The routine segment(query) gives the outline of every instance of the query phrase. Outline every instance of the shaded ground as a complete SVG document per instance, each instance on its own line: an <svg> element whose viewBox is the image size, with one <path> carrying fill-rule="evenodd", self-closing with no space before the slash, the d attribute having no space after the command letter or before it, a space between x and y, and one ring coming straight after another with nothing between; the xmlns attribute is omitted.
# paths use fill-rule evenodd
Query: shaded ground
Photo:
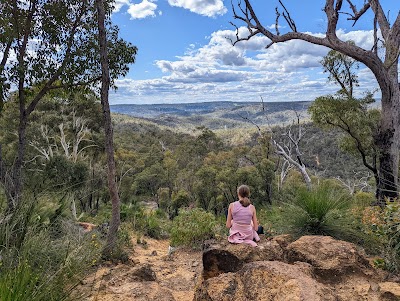
<svg viewBox="0 0 400 301"><path fill-rule="evenodd" d="M169 254L169 240L157 240L146 238L144 244L139 244L133 240L134 250L132 253L128 264L121 264L108 267L100 267L96 272L85 279L83 287L85 291L89 291L86 301L109 301L126 300L149 301L153 300L168 301L189 301L193 300L194 288L198 278L202 271L202 252L185 249L178 249Z"/></svg>

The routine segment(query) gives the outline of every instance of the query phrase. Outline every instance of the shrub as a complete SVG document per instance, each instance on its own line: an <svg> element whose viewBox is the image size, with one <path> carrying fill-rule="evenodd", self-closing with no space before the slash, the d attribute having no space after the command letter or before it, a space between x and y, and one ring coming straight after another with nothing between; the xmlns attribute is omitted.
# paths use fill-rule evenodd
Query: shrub
<svg viewBox="0 0 400 301"><path fill-rule="evenodd" d="M272 206L257 208L257 217L260 225L262 225L264 229L265 236L280 234L284 234L288 227L285 227L286 219L285 221L282 214L283 210L283 207L276 205L272 205Z"/></svg>
<svg viewBox="0 0 400 301"><path fill-rule="evenodd" d="M343 191L334 189L328 185L322 185L316 187L310 191L303 188L298 189L297 195L293 201L287 204L283 210L283 218L286 222L287 230L296 236L307 235L328 235L340 239L351 239L355 234L352 228L352 224L354 220L347 210L350 206L349 195L344 194Z"/></svg>
<svg viewBox="0 0 400 301"><path fill-rule="evenodd" d="M390 271L396 273L400 272L400 203L396 201L397 202L388 202L384 208L376 207L367 207L363 213L363 222L367 234L374 236L379 240L380 252L383 259L381 266Z"/></svg>
<svg viewBox="0 0 400 301"><path fill-rule="evenodd" d="M365 207L369 206L375 202L373 201L376 201L375 197L373 193L358 191L360 192L355 193L353 197L354 197L354 202L356 206Z"/></svg>
<svg viewBox="0 0 400 301"><path fill-rule="evenodd" d="M212 238L214 235L214 228L217 224L215 216L211 213L207 212L199 208L195 208L190 210L186 209L179 212L178 216L174 219L172 223L171 234L171 244L174 246L189 246L195 248L201 247L201 245L204 240Z"/></svg>
<svg viewBox="0 0 400 301"><path fill-rule="evenodd" d="M45 300L77 300L77 296L71 297L71 293L81 278L96 261L102 248L96 239L81 233L75 223L64 220L57 221L55 229L53 224L44 225L32 218L33 206L20 207L8 218L0 222L1 233L0 256L0 301ZM24 204L33 204L27 200L24 200ZM55 231L60 232L55 236Z"/></svg>

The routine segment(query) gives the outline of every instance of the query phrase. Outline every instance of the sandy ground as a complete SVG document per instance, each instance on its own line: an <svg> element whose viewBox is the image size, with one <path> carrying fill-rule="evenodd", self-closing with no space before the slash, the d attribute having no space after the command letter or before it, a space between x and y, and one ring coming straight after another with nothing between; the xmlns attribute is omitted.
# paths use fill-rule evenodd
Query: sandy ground
<svg viewBox="0 0 400 301"><path fill-rule="evenodd" d="M88 296L85 301L119 301L123 300L152 301L188 301L193 299L193 292L199 276L202 271L201 251L196 251L189 249L178 249L169 254L169 240L156 240L144 237L145 243L138 244L135 237L133 240L134 250L130 256L129 263L99 267L97 271L84 280L82 288Z"/></svg>

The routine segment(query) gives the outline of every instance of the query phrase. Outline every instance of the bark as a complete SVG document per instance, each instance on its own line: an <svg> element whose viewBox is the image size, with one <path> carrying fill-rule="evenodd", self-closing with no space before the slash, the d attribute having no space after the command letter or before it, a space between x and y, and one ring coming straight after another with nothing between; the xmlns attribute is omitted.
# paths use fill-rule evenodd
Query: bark
<svg viewBox="0 0 400 301"><path fill-rule="evenodd" d="M120 202L117 189L116 176L116 172L114 156L113 137L113 131L111 119L110 108L108 99L110 82L108 58L107 43L105 24L105 12L103 2L102 0L96 0L98 19L99 39L101 59L102 73L101 102L103 109L105 136L105 146L107 155L108 173L108 186L112 204L112 216L106 244L103 250L103 254L106 256L110 256L115 248L117 241L117 234L120 223Z"/></svg>
<svg viewBox="0 0 400 301"><path fill-rule="evenodd" d="M400 133L400 93L398 67L400 48L400 11L392 26L391 26L384 12L379 0L370 0L366 2L362 9L358 11L352 1L348 0L353 14L348 20L352 20L355 24L367 11L371 10L374 15L373 28L377 25L381 31L385 48L384 61L379 57L375 49L367 50L339 39L336 34L337 26L343 2L339 0L326 0L324 10L328 21L325 37L316 37L306 33L298 32L285 8L286 13L289 17L288 25L292 30L282 35L273 33L262 25L249 0L238 1L239 15L234 7L234 18L245 23L249 32L247 36L239 39L238 27L236 26L237 31L236 40L233 44L250 39L254 36L261 34L269 38L272 42L265 47L268 48L275 43L285 42L291 40L302 40L313 44L325 46L351 57L367 66L373 73L379 85L382 95L382 115L380 124L379 133L375 139L375 143L379 150L378 165L378 182L377 192L378 200L382 201L386 198L392 199L398 197L398 180ZM280 18L277 15L276 26ZM377 39L373 45L377 45Z"/></svg>

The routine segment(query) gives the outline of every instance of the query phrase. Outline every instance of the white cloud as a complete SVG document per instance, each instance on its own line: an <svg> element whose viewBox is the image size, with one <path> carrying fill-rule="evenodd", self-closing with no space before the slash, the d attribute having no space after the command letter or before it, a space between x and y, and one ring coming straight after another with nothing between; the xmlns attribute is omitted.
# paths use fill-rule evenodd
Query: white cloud
<svg viewBox="0 0 400 301"><path fill-rule="evenodd" d="M114 13L119 12L124 5L130 5L130 0L116 0L114 4L114 11L113 11Z"/></svg>
<svg viewBox="0 0 400 301"><path fill-rule="evenodd" d="M189 44L183 55L178 57L174 60L159 60L154 63L165 75L161 78L146 80L129 80L117 81L118 91L118 96L111 96L112 103L132 102L137 103L155 103L190 102L225 100L238 101L258 101L261 94L266 101L298 101L303 100L312 101L318 96L335 93L338 89L336 85L327 82L327 74L323 74L320 62L330 49L297 40L276 44L268 49L264 48L270 41L264 36L255 36L251 40L240 42L233 47L229 38L233 39L237 36L235 30L220 30L211 34L207 44L199 47L195 44ZM368 49L371 45L371 32L367 31L348 32L338 31L339 37L345 40L353 40L358 45ZM358 90L362 92L377 86L375 78L366 68L361 66L359 73L360 86ZM239 28L239 34L245 34L245 29ZM313 35L322 36L314 33Z"/></svg>
<svg viewBox="0 0 400 301"><path fill-rule="evenodd" d="M179 7L190 10L192 12L205 16L210 17L214 17L218 15L223 15L228 11L224 5L222 0L168 0L168 3L172 6Z"/></svg>
<svg viewBox="0 0 400 301"><path fill-rule="evenodd" d="M157 9L157 5L153 2L154 0L144 0L140 3L136 4L129 4L129 7L127 11L131 16L132 19L142 19L148 17L155 17L156 15L155 10Z"/></svg>

